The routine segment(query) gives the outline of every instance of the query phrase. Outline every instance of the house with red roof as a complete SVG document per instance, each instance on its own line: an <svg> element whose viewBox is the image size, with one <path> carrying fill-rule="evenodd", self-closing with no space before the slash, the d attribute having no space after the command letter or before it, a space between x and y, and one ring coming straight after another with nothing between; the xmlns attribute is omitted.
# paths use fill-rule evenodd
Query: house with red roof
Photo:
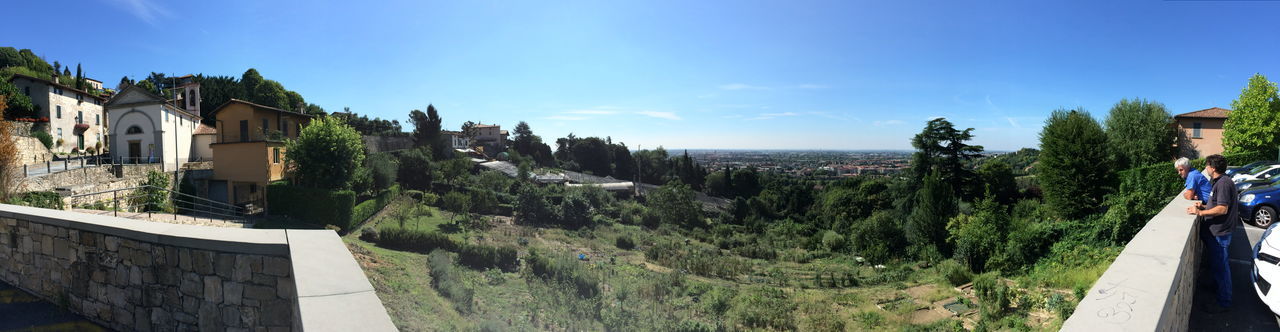
<svg viewBox="0 0 1280 332"><path fill-rule="evenodd" d="M1224 152L1223 139L1223 127L1226 119L1232 111L1227 109L1213 107L1206 109L1180 114L1174 116L1174 123L1177 128L1178 139L1176 144L1178 156L1194 159L1214 154L1220 154Z"/></svg>

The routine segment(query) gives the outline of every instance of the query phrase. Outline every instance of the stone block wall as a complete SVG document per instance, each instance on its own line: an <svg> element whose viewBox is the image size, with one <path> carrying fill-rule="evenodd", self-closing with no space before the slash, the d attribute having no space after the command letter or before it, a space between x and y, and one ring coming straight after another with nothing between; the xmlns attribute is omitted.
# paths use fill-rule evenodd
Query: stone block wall
<svg viewBox="0 0 1280 332"><path fill-rule="evenodd" d="M1079 303L1074 312L1064 323L1062 331L1100 332L1105 331L1183 331L1188 329L1201 248L1194 216L1186 215L1185 208L1193 203L1177 196L1143 227L1127 245Z"/></svg>
<svg viewBox="0 0 1280 332"><path fill-rule="evenodd" d="M50 191L62 187L77 187L111 183L123 178L144 178L149 171L162 171L160 164L147 164L145 165L118 165L88 166L45 175L29 177L25 178L23 183L25 191ZM82 192L92 192L95 190L88 190Z"/></svg>
<svg viewBox="0 0 1280 332"><path fill-rule="evenodd" d="M57 210L0 204L0 280L33 294L111 329L133 331L277 331L308 330L361 331L392 331L396 330L368 280L337 234L330 230L283 230L239 229L157 223Z"/></svg>
<svg viewBox="0 0 1280 332"><path fill-rule="evenodd" d="M286 255L256 254L189 248L17 218L0 218L0 240L0 279L64 306L103 326L118 330L159 331L214 330L245 330L261 329L286 331L291 329L295 296L289 259Z"/></svg>

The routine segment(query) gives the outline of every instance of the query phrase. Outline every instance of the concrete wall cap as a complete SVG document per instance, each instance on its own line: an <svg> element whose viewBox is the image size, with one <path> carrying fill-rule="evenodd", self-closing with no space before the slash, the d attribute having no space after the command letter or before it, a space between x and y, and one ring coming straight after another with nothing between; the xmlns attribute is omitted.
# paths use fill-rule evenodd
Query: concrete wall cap
<svg viewBox="0 0 1280 332"><path fill-rule="evenodd" d="M239 229L192 225L170 224L129 219L109 216L4 204L0 204L0 217L23 219L33 222L67 228L100 233L139 241L223 252L285 256L289 254L287 239L283 230Z"/></svg>

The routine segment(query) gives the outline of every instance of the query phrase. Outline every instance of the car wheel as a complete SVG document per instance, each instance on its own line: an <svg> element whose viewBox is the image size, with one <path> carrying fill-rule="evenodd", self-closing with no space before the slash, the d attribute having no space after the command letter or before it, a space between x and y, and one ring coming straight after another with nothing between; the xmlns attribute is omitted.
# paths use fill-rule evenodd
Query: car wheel
<svg viewBox="0 0 1280 332"><path fill-rule="evenodd" d="M1272 208L1268 206L1259 206L1258 210L1255 213L1253 220L1255 225L1264 229L1269 227L1276 217L1276 211Z"/></svg>

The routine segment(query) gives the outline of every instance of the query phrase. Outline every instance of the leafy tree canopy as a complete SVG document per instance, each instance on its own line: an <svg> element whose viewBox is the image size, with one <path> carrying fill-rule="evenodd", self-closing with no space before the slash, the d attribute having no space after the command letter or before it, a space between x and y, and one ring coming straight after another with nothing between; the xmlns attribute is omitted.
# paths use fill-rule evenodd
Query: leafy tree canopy
<svg viewBox="0 0 1280 332"><path fill-rule="evenodd" d="M1263 151L1269 151L1280 145L1280 97L1276 83L1270 81L1264 76L1260 74L1254 74L1238 98L1231 103L1233 111L1224 123L1223 144L1227 153L1232 154Z"/></svg>

